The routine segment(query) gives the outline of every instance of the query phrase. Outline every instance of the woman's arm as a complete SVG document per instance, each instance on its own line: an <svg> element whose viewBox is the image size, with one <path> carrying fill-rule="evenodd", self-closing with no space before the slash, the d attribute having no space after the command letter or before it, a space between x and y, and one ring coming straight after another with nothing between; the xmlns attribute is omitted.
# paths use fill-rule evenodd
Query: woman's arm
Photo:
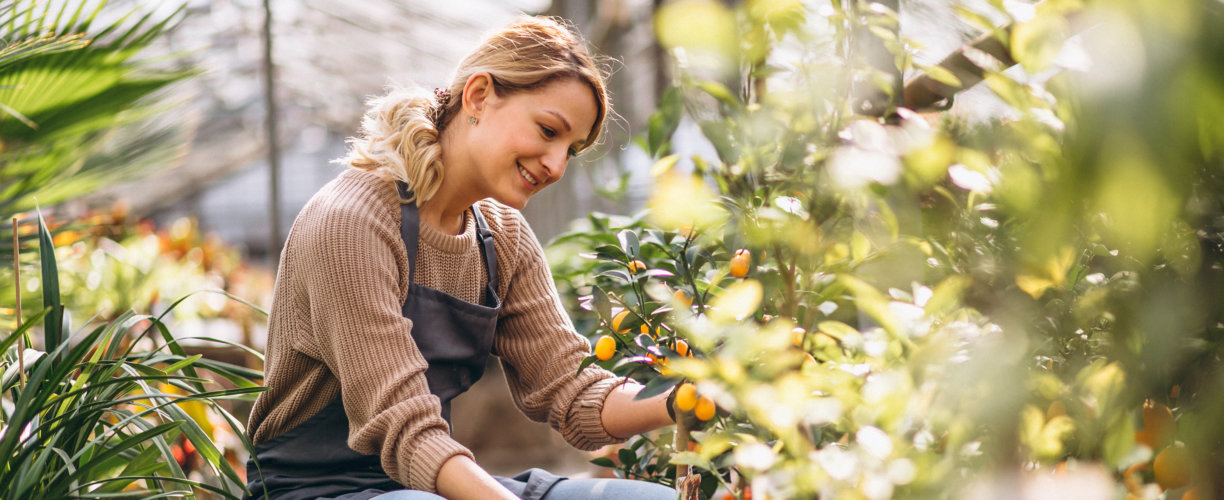
<svg viewBox="0 0 1224 500"><path fill-rule="evenodd" d="M641 400L634 399L643 386L633 382L618 385L610 392L605 400L601 414L603 424L608 433L619 438L624 438L673 424L666 407L668 394L665 393Z"/></svg>
<svg viewBox="0 0 1224 500"><path fill-rule="evenodd" d="M479 500L490 499L519 500L516 496L498 482L489 474L468 457L463 455L457 455L452 457L444 463L439 471L436 483L436 490L442 496L450 500Z"/></svg>

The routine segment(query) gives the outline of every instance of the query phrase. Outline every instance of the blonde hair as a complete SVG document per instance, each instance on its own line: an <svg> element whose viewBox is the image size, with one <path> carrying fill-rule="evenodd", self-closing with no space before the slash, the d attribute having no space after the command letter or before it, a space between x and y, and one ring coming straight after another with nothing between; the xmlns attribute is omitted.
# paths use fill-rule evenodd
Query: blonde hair
<svg viewBox="0 0 1224 500"><path fill-rule="evenodd" d="M382 171L407 184L413 192L405 203L416 201L418 206L433 197L441 185L444 174L439 141L440 134L460 113L463 89L468 79L476 73L487 72L492 78L494 91L500 96L537 89L560 79L573 78L589 85L597 102L597 116L583 148L595 144L601 134L609 105L605 84L606 74L588 50L585 41L569 23L558 18L525 16L485 39L479 46L459 63L448 87L448 98L443 101L438 93L417 89L394 88L385 95L370 100L362 122L360 136L348 140L350 146L346 157L338 160L364 170Z"/></svg>

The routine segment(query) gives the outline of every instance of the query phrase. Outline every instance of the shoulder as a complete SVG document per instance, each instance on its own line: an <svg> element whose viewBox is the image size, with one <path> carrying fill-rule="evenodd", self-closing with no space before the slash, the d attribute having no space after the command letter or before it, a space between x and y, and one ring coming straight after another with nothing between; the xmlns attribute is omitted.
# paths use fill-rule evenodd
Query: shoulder
<svg viewBox="0 0 1224 500"><path fill-rule="evenodd" d="M374 173L351 168L347 168L334 179L322 187L308 202L299 214L295 226L306 224L327 226L328 230L348 230L352 225L397 228L400 220L399 209L399 198L393 183Z"/></svg>
<svg viewBox="0 0 1224 500"><path fill-rule="evenodd" d="M373 244L379 247L394 246L399 239L400 209L399 198L392 183L375 174L369 172L348 168L317 191L299 213L290 232L287 248L308 255L338 252L348 254L358 254L370 251Z"/></svg>

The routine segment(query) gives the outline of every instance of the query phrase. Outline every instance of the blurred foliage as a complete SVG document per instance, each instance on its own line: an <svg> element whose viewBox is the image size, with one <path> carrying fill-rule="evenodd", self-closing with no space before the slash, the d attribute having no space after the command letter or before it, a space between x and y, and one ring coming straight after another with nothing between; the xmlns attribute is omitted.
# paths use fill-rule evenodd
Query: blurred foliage
<svg viewBox="0 0 1224 500"><path fill-rule="evenodd" d="M632 217L592 214L551 245L550 255L560 290L581 307L575 318L580 332L616 340L618 351L607 361L588 360L644 382L646 395L687 379L725 410L692 436L698 446L676 449L669 434L642 439L602 462L622 474L672 484L674 467L700 474L703 499L718 490L737 498L816 498L962 497L1224 498L1224 447L1221 346L1224 257L1224 114L1224 5L1212 0L1140 1L963 2L956 15L1003 44L1007 54L978 54L984 85L998 102L985 121L960 103L945 111L909 110L896 91L898 74L917 74L957 86L953 72L912 64L916 44L902 36L895 8L866 1L753 0L733 6L706 0L666 2L655 18L659 40L675 59L676 78L639 142L655 159L656 190L646 213ZM701 128L712 154L679 155L669 140L683 121ZM892 100L882 118L863 115L850 90L872 85ZM884 68L857 56L850 37L869 32L894 57ZM730 261L741 248L752 256L745 277L733 276ZM693 346L691 357L676 352L680 339Z"/></svg>
<svg viewBox="0 0 1224 500"><path fill-rule="evenodd" d="M138 7L123 14L103 1L76 0L61 2L29 0L0 0L0 149L0 220L8 220L41 204L45 208L91 192L103 184L116 182L152 165L163 165L174 158L185 139L180 129L157 116L171 105L168 88L193 74L192 70L173 67L172 61L143 58L140 53L181 19L184 10L152 6ZM8 223L0 226L0 257L11 258L12 229ZM105 22L97 21L106 9Z"/></svg>
<svg viewBox="0 0 1224 500"><path fill-rule="evenodd" d="M164 319L182 300L175 302L160 317L126 312L111 319L90 322L74 332L64 317L65 306L59 293L59 274L52 235L40 215L38 232L43 308L0 341L3 368L0 440L0 490L5 498L84 498L182 496L196 494L237 498L244 492L243 464L234 451L251 449L241 422L220 403L227 401L252 400L263 388L258 383L260 371L188 354L181 343L193 340L173 337ZM29 348L32 333L42 330L42 349Z"/></svg>
<svg viewBox="0 0 1224 500"><path fill-rule="evenodd" d="M273 277L267 270L253 268L241 259L241 249L222 242L217 236L201 234L195 219L185 217L174 221L167 228L158 228L152 220L129 221L123 202L108 211L94 211L63 225L54 237L61 276L61 294L79 311L89 311L103 318L110 318L129 310L162 311L180 297L202 290L219 290L258 303L270 303ZM176 305L172 319L226 318L249 329L259 314L220 295L214 294ZM37 289L37 277L30 277L25 289ZM28 298L22 305L30 306Z"/></svg>
<svg viewBox="0 0 1224 500"><path fill-rule="evenodd" d="M168 318L224 315L247 326L261 311L221 290L202 300L191 297L203 287L245 293L270 286L270 280L248 272L233 249L200 235L189 219L160 232L150 222L130 223L123 208L48 225L41 213L26 212L38 205L53 207L147 166L169 161L184 142L172 123L157 114L167 109L167 89L193 72L173 67L174 60L149 60L140 52L179 21L184 9L139 5L125 14L103 1L17 1L0 2L0 216L0 253L13 264L0 273L0 293L11 298L0 313L7 331L0 342L2 374L0 416L0 498L237 497L244 493L244 458L251 446L232 408L253 402L262 374L245 364L263 359L257 352L223 339L172 334ZM198 351L234 350L246 358L235 364L204 358ZM132 312L157 309L158 316Z"/></svg>

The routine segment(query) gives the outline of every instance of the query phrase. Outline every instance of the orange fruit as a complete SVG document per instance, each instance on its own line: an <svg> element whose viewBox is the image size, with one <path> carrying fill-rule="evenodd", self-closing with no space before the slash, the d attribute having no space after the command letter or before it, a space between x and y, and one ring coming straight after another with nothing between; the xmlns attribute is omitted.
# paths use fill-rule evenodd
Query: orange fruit
<svg viewBox="0 0 1224 500"><path fill-rule="evenodd" d="M1058 416L1066 415L1066 406L1061 400L1056 400L1049 405L1046 414L1046 420L1048 421Z"/></svg>
<svg viewBox="0 0 1224 500"><path fill-rule="evenodd" d="M675 352L681 356L686 357L690 355L690 350L689 346L686 341L682 339L678 339L675 343Z"/></svg>
<svg viewBox="0 0 1224 500"><path fill-rule="evenodd" d="M652 337L656 337L662 334L662 327L660 326L655 328L654 332L652 333L649 327L649 325L644 323L640 328L641 333L644 334L651 335Z"/></svg>
<svg viewBox="0 0 1224 500"><path fill-rule="evenodd" d="M620 327L621 325L631 312L627 309L626 309L619 312L613 317L611 326L613 330L619 333L627 333L628 329L622 330Z"/></svg>
<svg viewBox="0 0 1224 500"><path fill-rule="evenodd" d="M1198 487L1192 487L1183 493L1181 500L1200 500L1201 496L1198 491Z"/></svg>
<svg viewBox="0 0 1224 500"><path fill-rule="evenodd" d="M1184 447L1174 445L1166 448L1157 455L1153 462L1153 469L1156 481L1165 490L1181 488L1189 484L1190 480L1190 454Z"/></svg>
<svg viewBox="0 0 1224 500"><path fill-rule="evenodd" d="M690 383L683 383L676 389L675 406L677 410L684 411L690 411L694 409L697 404L698 398L695 386Z"/></svg>
<svg viewBox="0 0 1224 500"><path fill-rule="evenodd" d="M702 421L708 421L714 417L716 408L714 402L709 397L701 396L697 400L694 409L694 413L697 418Z"/></svg>
<svg viewBox="0 0 1224 500"><path fill-rule="evenodd" d="M645 263L640 260L632 260L628 265L629 270L630 274L636 274L643 271L647 269Z"/></svg>
<svg viewBox="0 0 1224 500"><path fill-rule="evenodd" d="M746 249L738 249L730 261L730 274L736 278L742 278L748 274L749 269L751 262L751 252Z"/></svg>
<svg viewBox="0 0 1224 500"><path fill-rule="evenodd" d="M597 341L594 350L596 358L602 361L606 361L612 358L616 350L616 342L611 336L603 335Z"/></svg>
<svg viewBox="0 0 1224 500"><path fill-rule="evenodd" d="M1144 429L1147 433L1147 437L1151 439L1151 443L1147 443L1154 450L1162 448L1172 441L1176 430L1176 425L1170 409L1166 406L1147 398L1144 402L1142 411L1143 415Z"/></svg>
<svg viewBox="0 0 1224 500"><path fill-rule="evenodd" d="M693 300L684 290L677 289L673 294L675 301L680 303L686 308L692 306Z"/></svg>
<svg viewBox="0 0 1224 500"><path fill-rule="evenodd" d="M1145 430L1139 430L1134 432L1134 440L1137 444L1141 444L1146 446L1151 449L1155 449L1155 444L1149 432Z"/></svg>

